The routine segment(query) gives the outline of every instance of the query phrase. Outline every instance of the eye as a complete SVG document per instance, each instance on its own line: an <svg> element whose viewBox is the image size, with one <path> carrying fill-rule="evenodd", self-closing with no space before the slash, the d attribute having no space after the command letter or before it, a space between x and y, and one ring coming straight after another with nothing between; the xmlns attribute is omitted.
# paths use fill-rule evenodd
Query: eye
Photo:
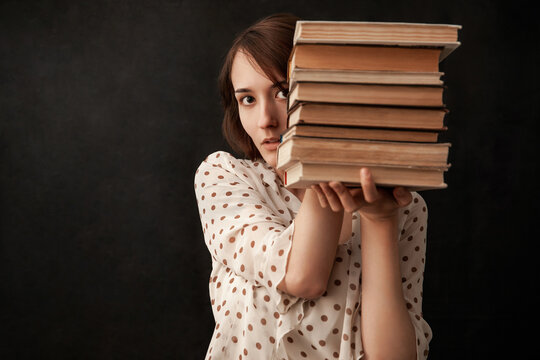
<svg viewBox="0 0 540 360"><path fill-rule="evenodd" d="M250 96L246 96L242 98L241 97L240 102L244 105L250 105L255 101L254 97Z"/></svg>
<svg viewBox="0 0 540 360"><path fill-rule="evenodd" d="M282 89L284 90L280 90L277 94L277 97L281 99L287 99L288 91L288 89Z"/></svg>

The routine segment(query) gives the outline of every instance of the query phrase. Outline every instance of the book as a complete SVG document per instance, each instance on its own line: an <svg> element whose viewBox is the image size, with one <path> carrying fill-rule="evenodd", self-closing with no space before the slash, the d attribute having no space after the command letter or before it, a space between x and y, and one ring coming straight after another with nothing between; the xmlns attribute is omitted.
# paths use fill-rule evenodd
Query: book
<svg viewBox="0 0 540 360"><path fill-rule="evenodd" d="M448 186L444 181L444 174L447 169L446 167L439 168L435 167L413 167L383 166L371 164L356 164L352 165L332 164L306 163L299 161L291 165L284 173L284 185L289 188L305 188L318 183L328 181L329 177L328 174L332 174L332 180L342 182L345 186L354 187L358 187L360 170L363 166L369 168L375 182L378 186L387 187L403 186L411 191L416 191L436 189L443 189Z"/></svg>
<svg viewBox="0 0 540 360"><path fill-rule="evenodd" d="M439 71L439 63L460 45L457 36L460 25L398 23L323 21L299 21L296 25L292 51L288 61L287 78L290 90L287 103L288 128L283 134L277 152L277 169L283 171L285 187L304 188L316 183L339 180L347 186L360 187L360 168L370 168L377 186L404 186L414 191L445 188L444 175L451 165L446 162L451 144L438 142L439 133L447 129L443 122L448 111L443 101L444 83L441 79L443 73Z"/></svg>
<svg viewBox="0 0 540 360"><path fill-rule="evenodd" d="M325 69L308 69L296 68L289 78L289 87L292 88L296 82L327 82L350 83L379 84L396 84L419 85L443 85L441 78L444 74L443 72L421 72L399 71L373 71L347 70Z"/></svg>
<svg viewBox="0 0 540 360"><path fill-rule="evenodd" d="M282 134L281 141L283 142L294 136L330 138L376 140L386 141L417 142L437 142L438 136L438 132L426 131L417 131L373 128L349 127L345 127L313 125L298 124L289 128Z"/></svg>
<svg viewBox="0 0 540 360"><path fill-rule="evenodd" d="M355 44L401 46L421 46L442 48L440 61L446 57L460 45L458 38L458 30L463 28L459 25L414 23L381 22L340 21L297 21L292 45L309 43L328 44Z"/></svg>
<svg viewBox="0 0 540 360"><path fill-rule="evenodd" d="M301 161L307 163L360 164L390 165L424 167L448 167L447 161L450 143L422 143L377 141L350 139L320 138L312 137L292 136L278 146L277 155L277 170L287 170L294 162Z"/></svg>
<svg viewBox="0 0 540 360"><path fill-rule="evenodd" d="M387 128L420 129L439 131L447 129L443 126L445 116L448 110L444 108L424 108L402 107L378 106L323 103L307 102L299 102L296 106L289 110L288 117L288 126L291 127L297 124L323 124L341 126L382 127Z"/></svg>
<svg viewBox="0 0 540 360"><path fill-rule="evenodd" d="M367 70L413 72L437 72L441 50L437 48L416 48L381 46L372 46L304 44L300 44L293 47L288 63L288 78L297 69L323 69L346 70Z"/></svg>
<svg viewBox="0 0 540 360"><path fill-rule="evenodd" d="M336 103L410 106L444 107L442 95L443 95L443 86L401 85L380 85L372 84L328 83L297 82L290 92L288 98L288 109L292 108L298 102L303 101Z"/></svg>

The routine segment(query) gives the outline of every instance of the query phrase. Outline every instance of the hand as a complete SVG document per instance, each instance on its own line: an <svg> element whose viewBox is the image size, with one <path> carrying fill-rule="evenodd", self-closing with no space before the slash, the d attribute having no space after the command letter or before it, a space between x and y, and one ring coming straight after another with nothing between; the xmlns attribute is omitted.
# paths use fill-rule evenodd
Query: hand
<svg viewBox="0 0 540 360"><path fill-rule="evenodd" d="M360 172L360 178L361 188L350 189L346 187L340 182L321 183L317 185L312 185L312 189L317 193L321 206L325 208L329 205L333 211L337 212L343 210L351 213L355 211L359 212L361 216L369 220L376 221L388 220L397 217L399 208L406 206L412 201L412 194L403 187L395 187L393 190L376 187L371 174L368 168L362 168Z"/></svg>

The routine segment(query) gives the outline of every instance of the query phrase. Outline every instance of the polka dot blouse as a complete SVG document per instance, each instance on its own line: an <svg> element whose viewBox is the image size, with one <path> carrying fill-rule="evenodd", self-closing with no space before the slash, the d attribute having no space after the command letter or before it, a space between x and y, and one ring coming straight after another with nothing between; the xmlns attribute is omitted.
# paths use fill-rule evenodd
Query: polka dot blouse
<svg viewBox="0 0 540 360"><path fill-rule="evenodd" d="M326 292L314 301L288 295L276 288L284 277L295 224L294 220L301 204L300 200L284 186L274 170L264 162L237 159L225 152L214 152L203 161L196 172L194 184L205 242L211 255L213 265L209 283L210 298L216 325L205 359L360 359L363 355L360 325L361 278L360 221L353 213L352 234L347 242L338 246L334 264ZM413 202L401 211L399 224L400 228L399 248L400 254L403 292L415 330L418 360L427 358L431 329L422 316L422 286L425 256L427 209L421 196L413 192Z"/></svg>

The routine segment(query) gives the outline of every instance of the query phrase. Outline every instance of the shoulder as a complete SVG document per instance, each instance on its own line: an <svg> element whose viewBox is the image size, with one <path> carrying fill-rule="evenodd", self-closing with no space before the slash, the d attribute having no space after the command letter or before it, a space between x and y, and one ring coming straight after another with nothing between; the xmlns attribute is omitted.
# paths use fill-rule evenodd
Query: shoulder
<svg viewBox="0 0 540 360"><path fill-rule="evenodd" d="M238 159L229 153L224 151L217 151L207 156L200 164L195 173L194 183L195 187L210 183L237 182L253 186L259 187L260 184L277 182L277 175L271 167L263 161L253 161L245 159Z"/></svg>
<svg viewBox="0 0 540 360"><path fill-rule="evenodd" d="M426 213L427 216L427 204L423 198L420 194L416 192L412 192L412 200L410 204L405 209L407 214L416 213Z"/></svg>
<svg viewBox="0 0 540 360"><path fill-rule="evenodd" d="M425 228L427 223L428 211L427 205L425 201L421 195L416 192L412 192L412 200L410 204L401 210L400 219L400 228L402 228L402 233L407 228L415 227L413 228L420 227Z"/></svg>

